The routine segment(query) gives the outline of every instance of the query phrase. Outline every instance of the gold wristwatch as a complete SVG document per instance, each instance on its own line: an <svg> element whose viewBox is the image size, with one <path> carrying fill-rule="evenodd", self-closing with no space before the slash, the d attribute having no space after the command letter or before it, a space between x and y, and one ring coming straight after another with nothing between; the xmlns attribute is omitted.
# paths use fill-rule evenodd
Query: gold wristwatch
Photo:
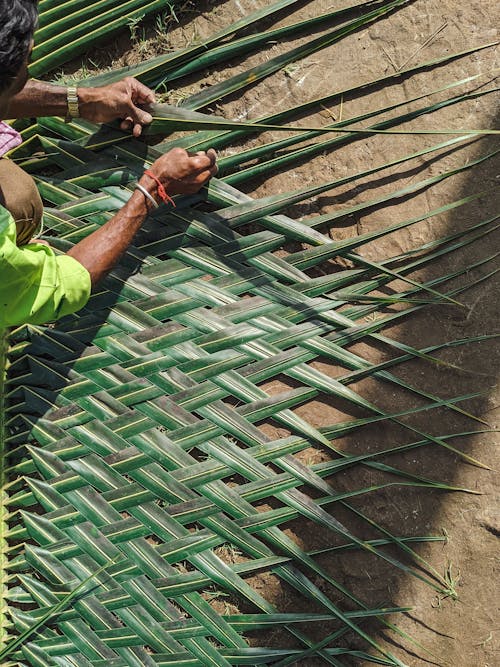
<svg viewBox="0 0 500 667"><path fill-rule="evenodd" d="M73 86L69 86L67 89L67 107L66 122L70 122L72 119L80 117L79 108L79 104L77 87Z"/></svg>

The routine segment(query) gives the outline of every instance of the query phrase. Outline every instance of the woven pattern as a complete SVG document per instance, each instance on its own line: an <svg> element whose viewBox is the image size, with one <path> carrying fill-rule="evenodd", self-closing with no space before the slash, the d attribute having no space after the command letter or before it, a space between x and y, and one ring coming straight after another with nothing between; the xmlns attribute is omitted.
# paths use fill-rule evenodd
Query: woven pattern
<svg viewBox="0 0 500 667"><path fill-rule="evenodd" d="M421 285L410 277L421 267L494 230L493 220L485 220L470 230L425 244L419 251L372 262L357 254L356 249L376 238L473 200L475 194L417 218L337 243L317 229L346 213L346 209L300 222L281 214L286 205L307 199L313 190L255 201L232 186L250 175L236 169L238 156L226 157L227 178L214 179L207 193L179 199L177 209L163 207L149 218L121 261L82 310L51 327L22 327L11 334L7 402L9 501L10 614L16 632L24 638L8 657L22 665L96 667L290 664L311 658L322 664L345 665L344 660L370 659L363 651L341 647L350 632L379 653L369 660L382 665L403 665L365 632L363 622L372 616L390 628L387 613L402 609L370 609L336 579L286 531L293 519L304 518L329 537L327 554L359 549L446 594L446 582L412 549L412 542L437 538L395 536L360 511L351 499L384 487L384 483L341 493L334 476L352 466L365 466L411 485L445 489L450 487L391 466L383 451L351 456L338 449L335 440L368 423L388 420L409 430L411 442L388 450L393 453L431 444L455 451L448 440L416 429L404 415L441 406L462 413L459 397L445 400L412 386L391 373L391 367L415 357L431 359L440 346L420 351L382 334L384 328L433 301L453 301L461 291L447 281L475 268L470 265ZM65 251L108 220L129 198L138 174L173 143L166 141L153 148L82 121L47 118L23 129L24 142L14 157L33 174L46 204L44 225L53 246ZM389 415L349 387L366 376L411 391L423 406ZM262 159L253 175L291 164L296 156L283 150L317 136L316 132L247 150L242 164ZM292 588L308 613L282 613L251 580L260 573L271 573ZM319 396L365 417L316 429L304 416L307 403ZM396 354L377 366L349 348L360 339L368 345L384 343ZM472 161L457 169L411 185L375 201L389 202L475 165ZM252 648L246 634L272 628L283 631L272 647ZM336 137L298 149L302 159L357 137ZM375 538L367 542L336 517L338 507ZM201 132L183 144L197 149L216 138L223 147L229 137ZM228 595L251 614L237 614L214 603L218 595ZM438 109L438 104L376 125L382 129ZM330 273L324 263L340 254L349 259L351 268ZM459 137L388 164L398 164L463 140ZM323 462L306 465L304 454L311 447L323 448ZM381 290L397 277L407 288L391 297ZM336 378L322 371L318 359L343 369ZM211 92L186 102L185 108L202 108ZM291 241L305 244L301 251L274 253ZM163 66L143 64L154 82ZM316 194L334 187L328 182L314 189ZM371 207L373 200L351 208ZM400 308L383 311L394 302Z"/></svg>
<svg viewBox="0 0 500 667"><path fill-rule="evenodd" d="M154 653L182 654L186 649L202 662L214 652L195 622L210 626L214 638L227 649L246 645L229 621L222 619L198 593L209 585L230 581L234 590L267 612L273 607L245 583L244 575L277 560L267 542L292 555L299 548L275 526L297 515L297 508L308 504L311 515L336 528L333 518L296 488L305 481L323 491L323 502L334 501L335 489L289 455L310 445L303 435L329 442L289 410L317 394L316 385L333 383L306 363L328 349L330 303L253 267L244 256L261 257L277 242L272 233L242 240L226 228L199 225L206 238L185 248L186 232L165 237L165 229L180 227L184 211L150 220L123 262L79 315L67 319L54 329L26 329L19 347L23 355L11 370L22 377L25 355L39 359L30 371L36 386L23 386L23 402L15 401L11 411L20 416L49 411L34 423L32 434L44 448L31 450L30 477L35 470L44 481L30 480L31 493L13 501L25 509L25 529L17 536L38 541L14 567L48 576L39 566L46 555L52 565L50 575L63 585L88 576L113 560L118 561L95 578L101 593L77 603L57 620L62 633L72 638L78 632L82 646L76 664L100 664L155 664L139 643L150 646ZM68 202L46 216L57 221L59 238L70 238L102 211L119 207L117 191L104 202L100 196L82 220L69 219L88 198L68 197ZM306 384L288 393L270 396L257 384L275 375L276 367ZM272 442L254 425L270 414L299 435ZM243 551L249 562L235 569L224 563L212 550L226 541ZM48 589L33 591L31 575L22 577L24 587L42 607L58 601ZM262 514L251 504L272 495L282 502L283 510ZM37 646L49 655L68 654L68 643L48 639ZM277 566L282 576L300 586L303 576L286 564ZM194 570L183 575L175 568L187 555ZM28 514L31 505L40 502L46 513L42 518ZM242 481L231 489L223 481L236 473ZM21 425L11 444L24 441L27 435ZM165 257L162 261L150 254L151 243ZM211 275L198 267L210 257ZM265 464L271 461L284 471L278 474ZM227 664L220 652L211 664ZM193 622L180 624L184 612ZM141 262L140 274L133 271L137 261ZM119 629L123 623L136 634ZM227 398L242 404L235 408ZM161 240L150 240L156 231Z"/></svg>
<svg viewBox="0 0 500 667"><path fill-rule="evenodd" d="M279 659L280 651L250 650L241 635L242 628L258 629L260 614L240 618L218 614L201 593L212 584L250 602L258 611L273 615L273 606L244 580L247 575L269 569L324 610L314 618L339 619L354 628L356 612L345 614L315 584L317 576L331 582L331 577L279 527L289 520L303 515L350 544L388 558L376 547L357 539L326 510L334 501L350 506L325 477L342 468L339 458L307 468L293 455L317 442L335 451L330 439L357 427L364 419L318 431L292 411L322 391L377 413L376 409L347 387L352 375L334 380L313 367L311 361L322 355L361 373L370 369L368 362L342 348L342 344L374 335L393 314L374 322L364 317L378 305L360 305L338 312L331 290L350 280L352 270L311 279L300 267L315 267L335 249L325 245L279 259L268 252L282 243L284 237L266 229L266 217L260 220L261 230L243 237L217 220L225 211L200 213L181 206L175 211L164 210L148 221L124 259L80 313L65 319L54 328L24 327L13 335L11 357L9 445L13 450L33 437L41 447L29 447L30 458L15 467L17 475L27 475L28 490L12 494L12 506L22 510L22 524L12 530L11 539L32 543L10 563L21 584L12 597L39 608L28 613L11 612L21 630L61 600L54 587L69 591L92 575L84 596L62 611L36 641L27 641L18 656L39 665L61 656L77 665L235 664L234 660L261 664ZM111 149L99 154L47 138L41 140L53 166L64 167L56 177L40 177L40 191L58 207L46 211L46 225L58 231L54 242L64 248L120 207L131 190L113 185L96 194L71 181L71 171L84 160L90 166L105 161L107 169L119 169ZM259 385L284 373L298 385L295 389L271 395ZM277 440L268 439L257 425L270 416L292 434ZM313 642L293 625L293 614L279 619L306 651ZM216 550L225 544L240 551L244 558L236 565L224 561ZM53 129L83 133L84 124L51 121ZM338 649L318 649L316 653L330 662ZM370 613L351 595L361 614ZM279 506L262 512L262 502Z"/></svg>

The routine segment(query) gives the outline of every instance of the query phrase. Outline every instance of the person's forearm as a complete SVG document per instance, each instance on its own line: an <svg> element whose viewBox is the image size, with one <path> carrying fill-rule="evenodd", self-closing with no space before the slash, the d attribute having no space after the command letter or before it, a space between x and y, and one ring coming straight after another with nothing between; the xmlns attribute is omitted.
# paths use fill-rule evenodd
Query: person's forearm
<svg viewBox="0 0 500 667"><path fill-rule="evenodd" d="M136 189L125 206L102 227L81 241L67 253L80 262L89 272L93 286L112 269L129 246L149 211L162 200L166 200L165 193L172 197L178 194L187 195L197 192L217 173L216 154L213 149L191 155L179 146L158 158L139 180L139 185L145 190ZM165 190L163 194L160 185Z"/></svg>
<svg viewBox="0 0 500 667"><path fill-rule="evenodd" d="M126 250L144 221L152 206L141 191L136 190L125 206L100 228L74 246L67 254L71 256L82 264L89 272L93 287L114 267ZM152 193L154 190L149 179L141 179L140 183Z"/></svg>
<svg viewBox="0 0 500 667"><path fill-rule="evenodd" d="M12 119L28 117L49 116L66 116L68 110L67 103L67 88L41 81L29 79L22 91L9 100L8 116ZM99 97L95 88L78 88L78 94L80 115L86 117L91 106L95 104Z"/></svg>
<svg viewBox="0 0 500 667"><path fill-rule="evenodd" d="M8 113L10 118L36 117L39 116L65 116L67 112L67 88L35 80L29 80L21 92L20 92L10 100Z"/></svg>

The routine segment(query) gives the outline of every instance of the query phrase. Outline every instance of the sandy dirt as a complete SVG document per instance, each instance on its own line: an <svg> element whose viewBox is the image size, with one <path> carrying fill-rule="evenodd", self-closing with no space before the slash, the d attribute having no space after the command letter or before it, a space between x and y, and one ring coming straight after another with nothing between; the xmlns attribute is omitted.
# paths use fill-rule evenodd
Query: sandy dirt
<svg viewBox="0 0 500 667"><path fill-rule="evenodd" d="M497 476L500 460L494 448L495 433L455 438L452 445L487 464L492 470L477 468L435 444L390 459L391 464L433 479L477 491L480 495L432 491L395 485L352 503L395 534L443 536L444 541L416 546L417 552L442 574L447 569L459 596L458 600L440 597L431 588L378 560L353 552L319 558L322 566L369 605L410 605L413 611L396 619L400 628L437 657L433 658L420 647L393 633L380 633L380 626L364 626L411 667L438 664L460 667L493 667L500 664L498 514ZM234 96L216 110L230 118L253 118L342 89L448 54L495 40L499 14L495 0L417 0L398 12ZM334 239L348 238L425 212L474 192L487 191L483 198L362 247L361 255L378 260L407 250L446 233L466 228L498 212L498 198L493 197L496 171L493 162L447 180L389 208L375 208L346 220L328 231ZM438 435L495 428L495 385L499 356L495 340L438 352L439 358L459 367L461 371L416 360L395 370L400 378L442 398L481 392L481 396L460 404L487 423L481 424L444 408L412 416L412 425ZM257 196L290 190L352 174L446 139L433 136L378 137L361 140L243 188ZM495 63L494 49L490 48L383 88L373 87L354 97L348 95L299 123L321 124L424 94L471 75L484 73L483 77L453 90L461 93L489 83ZM445 306L427 308L384 333L417 348L498 330L497 286L493 277L461 295L469 310ZM441 159L417 159L291 208L287 213L297 218L336 210L450 169L489 151L495 142L490 137L441 154ZM229 0L225 2L188 3L180 25L159 40L154 21L137 30L134 47L127 47L128 35L117 42L111 55L115 65L133 62L204 37L266 2ZM495 94L454 105L416 121L412 126L426 129L495 127ZM363 429L337 443L345 452L362 453L412 441L406 430L385 423ZM433 263L413 277L426 280L492 255L496 239L491 235L460 252ZM389 412L423 404L409 393L378 381L364 380L352 387ZM317 426L365 415L326 397L296 411ZM273 576L259 575L252 582L284 612L305 610L303 602ZM205 86L304 41L274 44L261 53L206 73ZM287 529L307 550L329 547L328 537L306 522L293 522ZM376 471L359 467L333 479L339 489L361 488L384 479ZM297 12L282 14L281 25L352 3L319 0L303 3ZM361 342L350 348L372 362L392 357L387 347ZM172 103L201 88L198 78L166 94ZM374 536L339 508L334 514L364 538ZM402 111L447 98L454 92L446 91L402 107ZM487 274L492 268L491 262L460 278L458 285ZM304 458L312 464L329 456L318 447L307 451ZM344 371L320 359L315 365L335 377ZM259 645L281 643L280 632L258 637ZM93 56L98 67L109 64L110 52L104 49ZM346 260L333 260L323 267L326 273L346 266ZM305 667L325 664L317 659L300 662ZM278 433L272 424L263 427L269 435ZM265 134L248 145L270 140ZM356 637L344 640L361 647ZM273 383L276 391L288 381Z"/></svg>

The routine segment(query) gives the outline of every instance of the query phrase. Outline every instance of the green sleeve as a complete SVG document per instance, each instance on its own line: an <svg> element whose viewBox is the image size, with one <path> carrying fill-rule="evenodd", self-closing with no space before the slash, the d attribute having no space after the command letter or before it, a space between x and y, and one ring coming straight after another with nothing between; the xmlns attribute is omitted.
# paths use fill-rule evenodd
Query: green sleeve
<svg viewBox="0 0 500 667"><path fill-rule="evenodd" d="M0 328L20 325L24 323L41 324L55 320L78 310L86 304L90 295L91 285L89 272L77 261L66 255L58 255L49 247L39 244L32 244L19 248L15 244L16 230L14 220L5 208L0 206Z"/></svg>

